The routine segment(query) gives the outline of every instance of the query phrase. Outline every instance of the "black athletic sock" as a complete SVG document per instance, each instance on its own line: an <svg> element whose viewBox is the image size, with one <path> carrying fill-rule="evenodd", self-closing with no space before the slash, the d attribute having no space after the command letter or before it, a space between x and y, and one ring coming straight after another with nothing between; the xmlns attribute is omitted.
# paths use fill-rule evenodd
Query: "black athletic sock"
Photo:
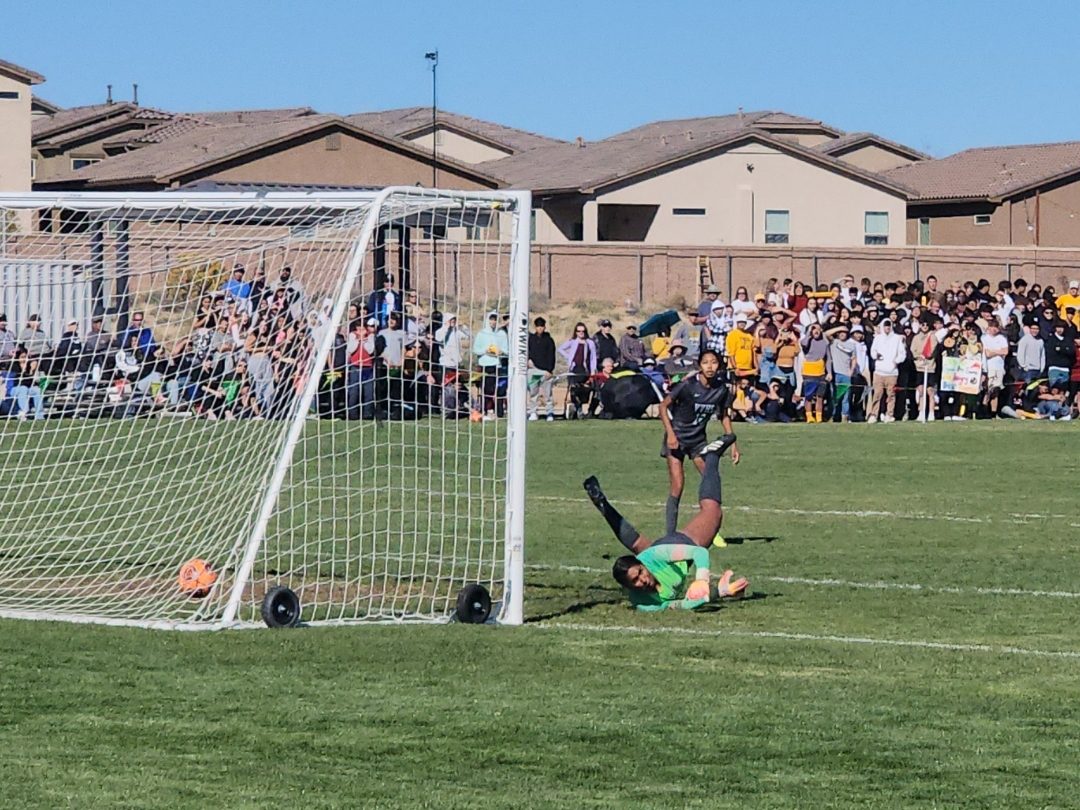
<svg viewBox="0 0 1080 810"><path fill-rule="evenodd" d="M675 532L677 527L680 502L681 497L669 494L667 498L665 510L665 518L666 520L665 533L669 535Z"/></svg>
<svg viewBox="0 0 1080 810"><path fill-rule="evenodd" d="M639 536L638 532L608 501L595 477L590 477L582 483L592 502L601 513L621 543L628 549L632 550L634 544Z"/></svg>
<svg viewBox="0 0 1080 810"><path fill-rule="evenodd" d="M720 457L719 453L708 453L703 456L704 468L699 489L699 501L711 500L721 504L721 482L719 469Z"/></svg>

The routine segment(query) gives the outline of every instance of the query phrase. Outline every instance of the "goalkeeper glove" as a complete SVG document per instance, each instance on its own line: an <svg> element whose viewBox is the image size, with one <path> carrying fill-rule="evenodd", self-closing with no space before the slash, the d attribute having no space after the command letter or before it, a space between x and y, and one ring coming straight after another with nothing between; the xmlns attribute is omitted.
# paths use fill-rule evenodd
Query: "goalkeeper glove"
<svg viewBox="0 0 1080 810"><path fill-rule="evenodd" d="M692 600L709 600L709 584L708 580L696 579L690 586L686 593L686 598Z"/></svg>

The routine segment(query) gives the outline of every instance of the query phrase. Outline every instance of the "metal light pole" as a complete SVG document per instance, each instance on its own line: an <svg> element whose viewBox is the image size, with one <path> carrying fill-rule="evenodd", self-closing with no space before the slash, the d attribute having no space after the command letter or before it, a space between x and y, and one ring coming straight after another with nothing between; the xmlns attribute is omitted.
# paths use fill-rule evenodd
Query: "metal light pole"
<svg viewBox="0 0 1080 810"><path fill-rule="evenodd" d="M431 62L432 78L432 106L431 110L432 132L432 187L437 189L437 161L438 157L437 146L437 70L439 59L439 53L437 49L425 54L425 59Z"/></svg>

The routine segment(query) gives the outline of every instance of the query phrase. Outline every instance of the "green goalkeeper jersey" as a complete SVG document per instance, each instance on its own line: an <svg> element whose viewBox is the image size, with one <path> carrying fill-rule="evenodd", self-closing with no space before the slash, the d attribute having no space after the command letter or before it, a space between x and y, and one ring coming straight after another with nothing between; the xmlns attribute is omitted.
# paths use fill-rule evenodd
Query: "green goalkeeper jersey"
<svg viewBox="0 0 1080 810"><path fill-rule="evenodd" d="M655 578L659 587L654 592L630 591L630 601L637 610L654 611L670 608L692 609L707 603L708 599L693 600L685 598L686 591L699 570L708 570L708 551L700 546L683 543L665 543L653 545L635 556Z"/></svg>

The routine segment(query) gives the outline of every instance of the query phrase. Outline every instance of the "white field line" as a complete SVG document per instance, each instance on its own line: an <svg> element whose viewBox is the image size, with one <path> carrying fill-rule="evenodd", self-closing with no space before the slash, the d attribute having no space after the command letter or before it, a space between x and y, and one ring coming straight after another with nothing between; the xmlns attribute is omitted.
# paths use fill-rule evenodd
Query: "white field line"
<svg viewBox="0 0 1080 810"><path fill-rule="evenodd" d="M954 522L975 524L1008 523L1020 525L1028 525L1034 520L1071 519L1076 515L1056 514L1010 513L1003 518L963 516L952 514L938 514L876 510L813 510L794 508L781 508L746 506L725 506L725 511L770 514L788 514L802 516L815 516L904 519ZM529 496L530 500L566 503L590 503L586 498L575 498L559 496ZM662 508L665 504L659 503L620 500L615 504L650 508ZM1080 528L1079 523L1070 523L1069 527Z"/></svg>
<svg viewBox="0 0 1080 810"><path fill-rule="evenodd" d="M979 652L1030 657L1071 659L1080 659L1080 651L1065 650L1061 651L968 643L957 643L828 635L776 631L708 630L690 628L662 627L608 626L566 622L533 625L540 629L560 629L611 634L658 635L677 635L697 637L726 637L772 639L859 645L922 649L955 652Z"/></svg>
<svg viewBox="0 0 1080 810"><path fill-rule="evenodd" d="M829 578L820 579L786 576L753 575L751 581L759 581L806 585L818 587L833 587L874 590L894 590L931 593L986 595L997 596L1014 596L1069 599L1080 599L1080 592L1048 590L1032 590L1015 588L989 587L938 586L916 583L904 583L881 581L863 582ZM554 570L583 573L610 574L610 570L584 566L530 564L526 568L537 570Z"/></svg>

